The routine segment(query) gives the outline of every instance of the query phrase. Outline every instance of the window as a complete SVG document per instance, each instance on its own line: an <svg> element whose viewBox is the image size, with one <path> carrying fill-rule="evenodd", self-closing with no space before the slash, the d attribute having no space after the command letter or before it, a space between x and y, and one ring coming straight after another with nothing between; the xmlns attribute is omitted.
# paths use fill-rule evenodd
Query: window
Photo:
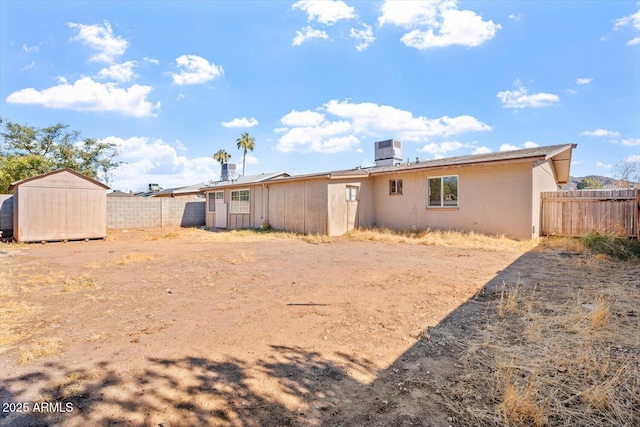
<svg viewBox="0 0 640 427"><path fill-rule="evenodd" d="M427 207L458 207L458 176L442 176L444 177L428 178L428 202Z"/></svg>
<svg viewBox="0 0 640 427"><path fill-rule="evenodd" d="M210 192L209 194L208 192L208 212L215 212L215 193Z"/></svg>
<svg viewBox="0 0 640 427"><path fill-rule="evenodd" d="M222 202L224 198L224 193L223 191L220 191L216 192L212 192L208 193L208 211L211 212L215 212L215 206L217 200L219 204L221 202Z"/></svg>
<svg viewBox="0 0 640 427"><path fill-rule="evenodd" d="M402 195L403 193L403 184L402 180L389 180L389 194L392 195Z"/></svg>
<svg viewBox="0 0 640 427"><path fill-rule="evenodd" d="M346 186L346 194L345 199L348 201L357 201L358 199L358 187L356 186Z"/></svg>
<svg viewBox="0 0 640 427"><path fill-rule="evenodd" d="M250 213L249 193L249 189L243 190L231 191L231 199L230 214L246 214Z"/></svg>

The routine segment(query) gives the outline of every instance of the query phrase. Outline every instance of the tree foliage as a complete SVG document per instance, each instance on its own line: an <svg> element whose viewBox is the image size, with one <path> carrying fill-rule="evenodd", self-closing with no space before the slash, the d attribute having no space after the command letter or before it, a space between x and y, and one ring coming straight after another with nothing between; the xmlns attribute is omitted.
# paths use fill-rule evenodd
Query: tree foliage
<svg viewBox="0 0 640 427"><path fill-rule="evenodd" d="M601 183L597 180L594 178L589 177L585 177L577 184L577 188L578 190L597 189L601 189L602 187Z"/></svg>
<svg viewBox="0 0 640 427"><path fill-rule="evenodd" d="M121 163L114 160L118 154L115 144L103 142L90 138L81 139L80 133L74 130L70 130L68 125L60 123L43 128L38 128L7 121L3 121L0 117L0 134L2 141L0 148L0 191L5 192L11 183L20 180L58 169L67 167L92 178L108 182L110 177L109 173Z"/></svg>
<svg viewBox="0 0 640 427"><path fill-rule="evenodd" d="M221 164L228 163L231 157L231 156L226 150L222 149L219 149L213 156L214 160Z"/></svg>
<svg viewBox="0 0 640 427"><path fill-rule="evenodd" d="M237 149L243 149L243 177L245 174L245 168L247 151L253 151L255 147L255 138L251 137L246 131L241 136L241 137L237 139Z"/></svg>
<svg viewBox="0 0 640 427"><path fill-rule="evenodd" d="M615 165L614 170L614 176L618 179L617 186L624 188L640 188L640 160L629 158L629 159L622 161Z"/></svg>

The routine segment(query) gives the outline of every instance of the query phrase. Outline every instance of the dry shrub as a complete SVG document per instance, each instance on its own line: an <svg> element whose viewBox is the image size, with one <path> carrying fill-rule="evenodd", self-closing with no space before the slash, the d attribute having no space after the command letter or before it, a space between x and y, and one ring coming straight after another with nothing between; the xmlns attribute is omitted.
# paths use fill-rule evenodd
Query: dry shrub
<svg viewBox="0 0 640 427"><path fill-rule="evenodd" d="M466 232L451 230L441 230L421 229L398 231L385 228L361 228L346 233L344 237L350 240L416 244L471 249L480 249L492 251L523 251L532 249L537 245L537 241L533 240L518 241L502 235L493 236L474 232Z"/></svg>
<svg viewBox="0 0 640 427"><path fill-rule="evenodd" d="M0 346L2 349L0 352L6 351L9 346L25 339L37 332L40 325L30 321L41 311L41 307L36 305L29 305L24 302L16 301L7 301L0 304Z"/></svg>
<svg viewBox="0 0 640 427"><path fill-rule="evenodd" d="M592 287L585 289L569 289L564 297L543 292L529 293L521 287L504 288L496 304L497 320L488 325L477 342L470 345L463 359L465 367L455 383L445 394L447 405L457 414L462 426L495 425L520 426L573 425L605 426L618 425L635 425L640 417L640 323L636 314L640 301L640 295L634 287L627 284L611 283L604 287Z"/></svg>
<svg viewBox="0 0 640 427"><path fill-rule="evenodd" d="M237 265L240 264L247 263L252 261L252 259L249 255L248 257L245 252L243 252L236 258L227 258L227 261L231 264Z"/></svg>
<svg viewBox="0 0 640 427"><path fill-rule="evenodd" d="M36 342L25 348L21 348L19 359L19 364L24 364L45 356L57 353L62 349L63 340L59 338L43 338Z"/></svg>
<svg viewBox="0 0 640 427"><path fill-rule="evenodd" d="M86 274L81 274L83 275L74 276L66 280L63 285L63 292L74 292L82 290L96 287L95 279Z"/></svg>
<svg viewBox="0 0 640 427"><path fill-rule="evenodd" d="M147 253L128 253L123 256L117 260L113 261L114 263L124 265L132 263L149 262L154 260L156 258L152 255Z"/></svg>

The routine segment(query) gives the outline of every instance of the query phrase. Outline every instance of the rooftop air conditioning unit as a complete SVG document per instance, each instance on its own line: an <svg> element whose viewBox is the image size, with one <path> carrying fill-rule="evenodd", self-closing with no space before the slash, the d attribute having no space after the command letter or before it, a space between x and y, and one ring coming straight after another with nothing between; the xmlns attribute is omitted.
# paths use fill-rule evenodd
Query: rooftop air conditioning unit
<svg viewBox="0 0 640 427"><path fill-rule="evenodd" d="M222 165L221 181L227 181L232 180L237 178L236 169L236 164L224 163Z"/></svg>
<svg viewBox="0 0 640 427"><path fill-rule="evenodd" d="M376 166L388 166L398 164L400 164L402 160L402 142L393 139L375 142L375 160Z"/></svg>

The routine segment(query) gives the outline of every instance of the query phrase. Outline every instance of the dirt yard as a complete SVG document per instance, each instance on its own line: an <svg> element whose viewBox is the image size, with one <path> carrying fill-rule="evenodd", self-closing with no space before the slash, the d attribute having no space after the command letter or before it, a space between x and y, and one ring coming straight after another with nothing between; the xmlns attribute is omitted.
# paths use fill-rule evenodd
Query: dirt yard
<svg viewBox="0 0 640 427"><path fill-rule="evenodd" d="M246 426L281 425L391 426L396 425L449 426L463 422L444 397L457 381L467 346L495 316L495 302L501 285L521 283L552 295L564 286L619 281L640 288L640 266L611 267L609 263L581 264L577 256L558 250L528 250L517 246L492 250L336 239L332 241L265 234L234 235L200 230L161 230L114 231L105 241L0 246L2 316L0 323L1 403L0 426L53 425L76 426L99 425L170 426L221 425Z"/></svg>

